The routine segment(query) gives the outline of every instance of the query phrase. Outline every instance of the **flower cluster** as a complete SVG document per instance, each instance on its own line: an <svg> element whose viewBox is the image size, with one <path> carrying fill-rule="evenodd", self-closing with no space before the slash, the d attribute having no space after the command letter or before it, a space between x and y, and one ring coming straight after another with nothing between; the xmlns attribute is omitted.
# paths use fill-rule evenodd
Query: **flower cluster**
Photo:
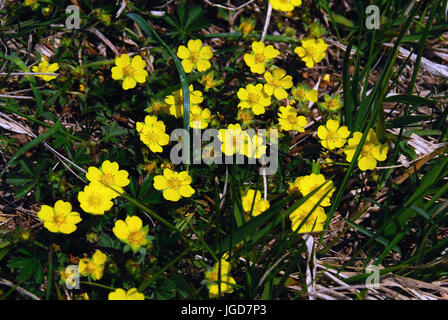
<svg viewBox="0 0 448 320"><path fill-rule="evenodd" d="M102 163L101 168L89 167L86 177L90 182L84 189L84 190L78 193L78 198L81 208L86 212L95 215L101 215L112 208L113 204L112 200L120 195L123 191L123 187L127 186L131 182L128 178L129 173L125 170L119 170L119 166L118 163L107 160Z"/></svg>

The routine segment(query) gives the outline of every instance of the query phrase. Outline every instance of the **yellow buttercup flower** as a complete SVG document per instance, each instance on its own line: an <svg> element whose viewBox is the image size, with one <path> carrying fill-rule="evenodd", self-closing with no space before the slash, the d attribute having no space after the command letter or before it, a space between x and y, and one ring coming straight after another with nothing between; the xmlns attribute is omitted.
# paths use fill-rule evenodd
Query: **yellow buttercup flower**
<svg viewBox="0 0 448 320"><path fill-rule="evenodd" d="M295 100L301 103L313 102L314 104L318 99L318 91L313 89L311 89L304 83L300 83L302 84L299 84L290 91L292 95Z"/></svg>
<svg viewBox="0 0 448 320"><path fill-rule="evenodd" d="M307 125L308 124L306 118L298 115L296 109L290 106L289 106L279 108L280 114L278 112L280 129L287 131L292 131L294 130L300 132L304 132Z"/></svg>
<svg viewBox="0 0 448 320"><path fill-rule="evenodd" d="M265 108L271 104L271 99L263 90L263 84L257 84L256 86L249 84L244 88L240 88L237 93L237 95L240 100L238 107L243 109L247 108L251 108L255 115L259 115L265 113Z"/></svg>
<svg viewBox="0 0 448 320"><path fill-rule="evenodd" d="M135 87L137 83L145 83L148 73L145 69L146 64L140 55L136 55L131 59L127 54L123 54L115 58L115 62L116 66L111 69L112 75L113 80L123 80L122 87L125 90L131 89Z"/></svg>
<svg viewBox="0 0 448 320"><path fill-rule="evenodd" d="M370 127L367 137L360 154L358 158L358 167L363 171L370 170L374 170L377 165L377 161L382 161L386 160L389 148L387 144L383 144L379 143L378 139L373 129ZM354 132L353 136L354 137L348 140L348 145L345 147L344 152L346 155L346 160L350 163L353 159L353 157L361 139L363 134L360 132Z"/></svg>
<svg viewBox="0 0 448 320"><path fill-rule="evenodd" d="M288 98L288 94L285 89L289 89L293 86L292 77L287 75L285 70L280 68L276 68L272 72L267 72L263 75L267 83L264 86L264 90L267 94L276 96L274 97L279 100Z"/></svg>
<svg viewBox="0 0 448 320"><path fill-rule="evenodd" d="M244 145L246 142L246 134L241 128L240 124L231 124L225 129L219 129L218 139L222 142L221 149L224 154L228 156L231 156L235 154L240 153L244 154ZM242 152L239 151L242 150Z"/></svg>
<svg viewBox="0 0 448 320"><path fill-rule="evenodd" d="M244 139L245 143L244 142L243 148L244 152L240 152L247 156L245 157L258 159L260 158L266 154L266 150L267 148L265 144L263 143L264 141L263 137L261 135L255 134L251 137L247 133Z"/></svg>
<svg viewBox="0 0 448 320"><path fill-rule="evenodd" d="M289 183L289 187L288 192L290 193L294 191L294 190L298 190L303 196L307 196L307 195L320 187L322 187L312 195L307 201L314 204L319 202L323 198L319 205L325 207L332 205L330 201L332 195L336 188L335 188L332 180L326 180L322 174L313 174L308 175L299 177L295 179L294 183Z"/></svg>
<svg viewBox="0 0 448 320"><path fill-rule="evenodd" d="M294 52L300 57L302 61L304 61L307 67L310 68L314 67L314 65L318 63L324 59L326 55L326 51L328 46L323 39L317 39L312 38L308 39L302 39L302 46L295 48Z"/></svg>
<svg viewBox="0 0 448 320"><path fill-rule="evenodd" d="M306 201L290 214L289 217L292 223L292 230L296 231L298 227L302 224L301 228L297 232L299 233L312 232L323 231L323 224L326 220L327 217L324 210L321 206L317 206L313 211L315 204L311 201ZM311 210L313 212L310 214Z"/></svg>
<svg viewBox="0 0 448 320"><path fill-rule="evenodd" d="M169 135L165 133L165 125L162 120L157 120L157 116L145 116L145 123L139 122L136 123L136 129L140 136L140 140L146 145L147 145L150 150L155 153L164 151L162 147L169 143Z"/></svg>
<svg viewBox="0 0 448 320"><path fill-rule="evenodd" d="M110 192L110 198L115 198L119 196L123 191L123 187L127 186L131 182L128 178L129 173L125 170L119 170L119 166L117 162L110 162L109 160L105 160L102 164L100 169L93 167L89 167L86 176L87 179L92 182L99 182L106 186L110 187L116 190L117 192L109 188L105 188Z"/></svg>
<svg viewBox="0 0 448 320"><path fill-rule="evenodd" d="M199 129L203 129L207 128L212 118L210 110L207 108L202 109L202 108L196 105L195 105L190 108L190 127L193 128Z"/></svg>
<svg viewBox="0 0 448 320"><path fill-rule="evenodd" d="M182 45L178 48L177 52L177 56L182 60L182 65L186 73L190 73L195 68L200 72L205 71L211 67L210 60L213 56L213 52L209 46L203 46L202 41L198 39L196 40L189 40L186 47Z"/></svg>
<svg viewBox="0 0 448 320"><path fill-rule="evenodd" d="M340 110L343 106L340 95L338 94L334 96L331 96L327 94L324 94L324 102L320 102L319 105L322 109L327 111L334 112Z"/></svg>
<svg viewBox="0 0 448 320"><path fill-rule="evenodd" d="M326 125L319 125L317 133L319 138L321 139L320 142L323 147L331 150L333 149L340 148L344 146L350 134L347 126L343 126L339 127L339 121L330 119L331 120L327 120Z"/></svg>
<svg viewBox="0 0 448 320"><path fill-rule="evenodd" d="M51 232L69 234L73 232L77 229L76 224L82 221L78 212L72 211L72 207L70 203L58 200L53 207L46 205L42 205L41 209L37 214L38 218L44 222L44 227Z"/></svg>
<svg viewBox="0 0 448 320"><path fill-rule="evenodd" d="M84 190L78 193L78 201L80 202L80 206L85 212L90 213L96 215L101 215L112 208L113 204L111 200L111 194L108 190L102 183L96 182L91 182L89 185L85 186Z"/></svg>
<svg viewBox="0 0 448 320"><path fill-rule="evenodd" d="M255 20L250 18L246 18L242 17L241 20L239 27L236 29L241 32L243 32L242 33L244 37L248 35L254 30L256 22Z"/></svg>
<svg viewBox="0 0 448 320"><path fill-rule="evenodd" d="M25 6L29 6L32 10L36 10L37 9L39 5L38 0L25 0L24 3Z"/></svg>
<svg viewBox="0 0 448 320"><path fill-rule="evenodd" d="M120 288L119 288L114 291L109 293L108 298L108 300L144 300L144 295L136 290L138 289L134 288L129 289L126 293L126 291Z"/></svg>
<svg viewBox="0 0 448 320"><path fill-rule="evenodd" d="M294 10L294 8L299 6L302 4L302 0L269 0L270 4L271 4L273 9L278 10L285 12L289 12Z"/></svg>
<svg viewBox="0 0 448 320"><path fill-rule="evenodd" d="M183 197L191 197L196 191L190 186L192 179L186 170L179 173L169 169L164 169L163 175L158 175L154 177L154 187L155 189L163 191L163 195L165 199L172 201L179 201Z"/></svg>
<svg viewBox="0 0 448 320"><path fill-rule="evenodd" d="M230 274L231 268L231 264L225 259L221 257L221 261L216 263L213 268L205 272L205 276L209 293L210 298L219 298L219 291L223 296L223 294L232 293L234 290L234 285L236 285L236 281Z"/></svg>
<svg viewBox="0 0 448 320"><path fill-rule="evenodd" d="M156 115L163 113L169 114L169 106L166 102L162 101L152 101L151 105L144 110L145 112Z"/></svg>
<svg viewBox="0 0 448 320"><path fill-rule="evenodd" d="M105 264L107 259L107 257L104 253L99 250L97 250L90 259L86 258L80 259L78 267L79 274L83 276L88 276L95 280L99 280L102 278Z"/></svg>
<svg viewBox="0 0 448 320"><path fill-rule="evenodd" d="M54 63L50 64L49 63L45 58L37 65L39 66L34 66L32 67L32 71L36 73L55 73L59 68L59 67L58 63ZM47 82L52 80L56 78L58 76L46 75L37 75L37 77L41 77L43 80Z"/></svg>
<svg viewBox="0 0 448 320"><path fill-rule="evenodd" d="M251 124L253 121L254 114L253 113L251 109L240 109L237 114L237 120L239 120L243 123L242 124L247 126Z"/></svg>
<svg viewBox="0 0 448 320"><path fill-rule="evenodd" d="M208 90L215 87L219 85L224 81L222 80L216 80L215 77L215 72L209 72L209 73L202 75L202 76L199 82L204 86L204 89L207 93L208 91Z"/></svg>
<svg viewBox="0 0 448 320"><path fill-rule="evenodd" d="M257 216L267 210L270 206L269 201L261 199L261 192L257 190L249 189L247 193L242 198L242 200L243 210L249 215L252 209L252 216ZM252 208L253 205L253 210Z"/></svg>
<svg viewBox="0 0 448 320"><path fill-rule="evenodd" d="M265 72L266 64L271 60L277 57L281 53L271 45L265 46L264 42L258 41L254 41L252 44L252 53L244 55L244 60L246 64L250 67L251 72L259 74L263 74Z"/></svg>
<svg viewBox="0 0 448 320"><path fill-rule="evenodd" d="M118 239L123 242L129 245L134 253L138 251L140 247L144 247L149 243L149 239L146 237L148 232L148 225L143 227L142 221L139 217L135 216L127 216L125 221L121 220L117 220L113 229L113 232Z"/></svg>
<svg viewBox="0 0 448 320"><path fill-rule="evenodd" d="M178 118L183 117L183 96L182 89L181 89L174 92L170 95L166 97L165 102L170 105L170 114ZM203 97L202 92L198 90L194 90L193 85L190 85L189 88L190 106L190 110L193 105L198 105L203 101Z"/></svg>

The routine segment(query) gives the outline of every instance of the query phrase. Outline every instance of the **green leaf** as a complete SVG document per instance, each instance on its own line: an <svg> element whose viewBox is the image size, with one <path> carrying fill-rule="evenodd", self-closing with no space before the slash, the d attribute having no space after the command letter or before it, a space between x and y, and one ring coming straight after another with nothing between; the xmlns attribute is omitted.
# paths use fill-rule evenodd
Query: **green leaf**
<svg viewBox="0 0 448 320"><path fill-rule="evenodd" d="M436 102L436 101L422 97L413 95L394 95L384 98L384 102L389 102L400 103L410 105L422 106L423 105L431 106L435 106ZM397 120L400 119L399 117Z"/></svg>
<svg viewBox="0 0 448 320"><path fill-rule="evenodd" d="M54 134L59 131L61 125L59 121L56 124L47 131L34 139L24 146L19 149L11 158L7 163L0 174L0 177L2 177L4 173L11 163L31 148L46 140Z"/></svg>

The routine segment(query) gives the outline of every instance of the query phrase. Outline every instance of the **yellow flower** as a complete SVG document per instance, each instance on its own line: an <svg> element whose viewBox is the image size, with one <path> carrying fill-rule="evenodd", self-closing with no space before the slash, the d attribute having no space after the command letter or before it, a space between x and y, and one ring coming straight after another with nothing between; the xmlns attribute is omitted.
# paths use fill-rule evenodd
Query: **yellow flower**
<svg viewBox="0 0 448 320"><path fill-rule="evenodd" d="M112 78L115 80L123 80L122 87L125 90L131 89L135 87L137 83L145 83L148 73L145 69L146 64L140 55L137 55L131 59L127 54L123 54L115 58L115 62L116 66L111 69L112 73Z"/></svg>
<svg viewBox="0 0 448 320"><path fill-rule="evenodd" d="M163 101L152 101L151 105L144 110L145 112L150 113L157 115L163 113L169 114L169 105L167 104Z"/></svg>
<svg viewBox="0 0 448 320"><path fill-rule="evenodd" d="M144 300L144 295L136 290L138 289L134 288L129 289L126 293L126 291L120 288L119 288L114 291L109 293L108 298L108 300Z"/></svg>
<svg viewBox="0 0 448 320"><path fill-rule="evenodd" d="M268 200L261 200L261 192L257 190L249 189L245 196L243 196L242 201L243 208L246 213L250 215L251 209L252 211L252 216L257 216L268 209L270 205ZM253 209L252 210L252 205L253 205Z"/></svg>
<svg viewBox="0 0 448 320"><path fill-rule="evenodd" d="M332 180L326 180L322 174L313 174L308 175L299 177L295 179L294 183L290 183L288 191L290 193L296 190L300 191L300 192L304 197L318 188L322 187L312 195L307 201L314 204L319 202L323 198L319 205L325 207L326 207L331 205L330 199L336 188L335 188Z"/></svg>
<svg viewBox="0 0 448 320"><path fill-rule="evenodd" d="M298 47L293 51L300 57L302 61L304 61L307 67L310 68L314 67L314 65L318 63L324 59L326 55L325 51L327 50L328 46L323 39L317 39L312 38L308 39L302 39L302 47Z"/></svg>
<svg viewBox="0 0 448 320"><path fill-rule="evenodd" d="M165 102L170 105L170 114L178 118L183 117L183 96L182 89L181 89L174 92L170 95L166 97ZM203 101L203 97L202 92L198 90L194 90L193 85L190 85L189 88L190 106L190 110L193 105L198 105Z"/></svg>
<svg viewBox="0 0 448 320"><path fill-rule="evenodd" d="M266 46L263 42L254 41L252 44L252 53L244 55L244 60L246 64L250 67L251 72L261 74L265 72L266 63L275 58L281 53L271 45Z"/></svg>
<svg viewBox="0 0 448 320"><path fill-rule="evenodd" d="M280 107L279 109L280 113L278 113L279 119L279 123L281 130L290 131L294 130L300 132L304 132L307 125L308 124L306 118L303 116L298 116L296 109L290 106Z"/></svg>
<svg viewBox="0 0 448 320"><path fill-rule="evenodd" d="M360 154L358 158L358 167L363 171L370 170L374 170L377 165L377 161L382 161L386 160L389 148L387 144L380 144L374 131L371 127L370 129ZM362 132L355 132L352 138L348 140L348 145L345 147L344 152L346 155L346 160L350 163L353 159L353 157L356 150L362 137Z"/></svg>
<svg viewBox="0 0 448 320"><path fill-rule="evenodd" d="M285 89L290 89L293 85L291 76L287 75L285 70L280 68L276 68L272 72L267 72L263 75L267 83L264 86L264 91L269 95L274 95L276 99L280 100L288 98L288 94Z"/></svg>
<svg viewBox="0 0 448 320"><path fill-rule="evenodd" d="M202 45L202 41L198 39L199 40L189 40L186 47L182 45L178 47L177 55L182 61L182 65L186 73L190 73L195 67L200 72L210 69L211 65L209 61L212 57L213 53L210 47Z"/></svg>
<svg viewBox="0 0 448 320"><path fill-rule="evenodd" d="M150 242L147 238L148 228L147 224L143 228L142 221L139 217L135 216L127 216L125 221L121 220L117 220L113 229L113 232L119 240L129 245L134 253L138 251L140 247L145 246Z"/></svg>
<svg viewBox="0 0 448 320"><path fill-rule="evenodd" d="M293 11L295 7L299 6L302 4L302 0L269 0L270 4L271 4L273 9L282 11L287 12Z"/></svg>
<svg viewBox="0 0 448 320"><path fill-rule="evenodd" d="M89 167L86 176L87 179L92 182L99 182L116 190L117 192L109 188L106 188L110 194L111 199L118 197L123 191L123 187L127 186L131 182L128 178L129 173L125 170L119 170L119 166L117 162L111 162L107 160L102 163L100 170L99 168L93 167Z"/></svg>
<svg viewBox="0 0 448 320"><path fill-rule="evenodd" d="M313 102L314 104L318 99L318 91L313 89L311 89L305 84L304 83L300 84L291 90L292 95L294 99L301 103Z"/></svg>
<svg viewBox="0 0 448 320"><path fill-rule="evenodd" d="M195 105L190 108L190 127L193 128L200 129L204 129L208 127L208 125L212 118L210 110L207 108L201 109L201 107Z"/></svg>
<svg viewBox="0 0 448 320"><path fill-rule="evenodd" d="M323 224L327 217L324 210L321 206L317 206L313 211L314 205L316 204L310 201L306 201L295 210L291 213L289 217L292 223L292 230L296 231L299 226L303 223L302 227L296 232L300 233L311 232L323 231ZM310 214L311 210L313 212ZM307 218L308 214L310 216Z"/></svg>
<svg viewBox="0 0 448 320"><path fill-rule="evenodd" d="M256 22L254 19L248 18L241 18L241 21L239 27L236 29L241 32L243 32L242 33L244 37L251 33L254 30Z"/></svg>
<svg viewBox="0 0 448 320"><path fill-rule="evenodd" d="M334 112L342 108L343 106L343 102L342 104L340 96L339 94L334 96L334 97L327 94L324 94L324 102L320 102L319 105L322 109L332 112Z"/></svg>
<svg viewBox="0 0 448 320"><path fill-rule="evenodd" d="M158 121L156 116L145 116L145 123L139 122L136 123L136 129L140 136L140 140L146 145L147 145L150 150L155 153L164 151L162 147L169 143L169 135L164 132L166 128L164 123L160 120Z"/></svg>
<svg viewBox="0 0 448 320"><path fill-rule="evenodd" d="M220 264L218 261L213 267L213 268L205 272L205 276L209 293L210 298L219 298L219 290L222 295L228 293L232 293L234 290L234 285L236 285L236 281L230 274L231 269L231 265L228 261L221 257Z"/></svg>
<svg viewBox="0 0 448 320"><path fill-rule="evenodd" d="M54 63L50 64L49 63L46 59L42 59L42 61L37 65L39 66L34 66L32 67L32 71L36 73L53 73L59 69L59 67L58 63ZM41 77L44 81L50 81L56 78L58 76L44 75L37 75L37 77Z"/></svg>
<svg viewBox="0 0 448 320"><path fill-rule="evenodd" d="M97 249L96 251L90 259L86 258L80 259L79 263L78 268L80 275L85 276L90 276L94 280L100 280L103 275L104 267L107 257L104 253Z"/></svg>
<svg viewBox="0 0 448 320"><path fill-rule="evenodd" d="M109 191L101 183L97 182L91 182L89 185L85 186L84 190L78 193L78 201L80 202L80 206L85 212L90 213L96 215L101 215L112 208L113 204L111 200L111 195Z"/></svg>
<svg viewBox="0 0 448 320"><path fill-rule="evenodd" d="M255 86L249 83L245 88L241 88L238 90L237 95L240 100L238 107L243 109L247 108L251 108L255 115L259 115L265 113L265 108L271 104L271 99L263 90L263 84L258 84Z"/></svg>
<svg viewBox="0 0 448 320"><path fill-rule="evenodd" d="M39 5L38 0L25 0L24 3L25 6L29 6L33 11L37 9Z"/></svg>
<svg viewBox="0 0 448 320"><path fill-rule="evenodd" d="M237 116L237 120L239 120L244 124L242 125L246 125L246 126L252 123L254 115L251 109L242 109L238 111Z"/></svg>
<svg viewBox="0 0 448 320"><path fill-rule="evenodd" d="M202 75L202 76L199 82L204 86L204 89L207 93L208 91L208 90L217 86L223 82L223 80L214 80L215 74L214 72L209 72L209 73Z"/></svg>
<svg viewBox="0 0 448 320"><path fill-rule="evenodd" d="M169 169L164 169L163 175L158 175L154 177L154 187L155 189L163 191L163 195L165 199L172 201L179 201L181 197L190 197L196 192L190 185L192 181L191 177L187 171L177 172L173 171Z"/></svg>
<svg viewBox="0 0 448 320"><path fill-rule="evenodd" d="M47 205L43 205L40 210L37 214L38 218L44 222L44 227L51 232L69 234L73 232L77 229L76 224L81 222L80 213L72 211L72 207L70 203L58 200L53 207Z"/></svg>
<svg viewBox="0 0 448 320"><path fill-rule="evenodd" d="M231 156L235 154L240 152L240 150L243 150L246 139L246 134L241 128L240 124L231 124L225 129L219 129L218 139L222 142L221 147L222 152L226 155ZM245 151L241 152L242 153Z"/></svg>
<svg viewBox="0 0 448 320"><path fill-rule="evenodd" d="M242 147L244 151L240 150L240 153L244 154L246 157L251 158L259 159L260 158L266 154L266 150L267 148L265 144L263 144L263 137L260 135L256 134L251 137L250 138L249 134L245 134L244 139L244 144Z"/></svg>
<svg viewBox="0 0 448 320"><path fill-rule="evenodd" d="M330 119L326 122L326 126L320 125L317 132L319 138L321 139L320 142L323 147L331 150L336 148L340 148L344 146L350 134L347 126L339 127L339 121Z"/></svg>

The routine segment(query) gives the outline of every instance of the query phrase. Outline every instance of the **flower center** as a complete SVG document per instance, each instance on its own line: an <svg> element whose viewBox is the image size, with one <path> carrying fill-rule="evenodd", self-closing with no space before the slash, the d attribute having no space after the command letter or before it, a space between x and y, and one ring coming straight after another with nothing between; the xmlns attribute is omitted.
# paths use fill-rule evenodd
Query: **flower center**
<svg viewBox="0 0 448 320"><path fill-rule="evenodd" d="M129 242L133 245L140 245L142 242L143 244L144 236L143 232L139 231L135 231L135 232L130 233L128 237Z"/></svg>
<svg viewBox="0 0 448 320"><path fill-rule="evenodd" d="M190 52L190 59L191 59L193 63L197 63L199 59L199 53L197 52Z"/></svg>
<svg viewBox="0 0 448 320"><path fill-rule="evenodd" d="M55 215L54 216L54 223L58 225L64 224L66 219L65 220L65 216L61 214L57 214Z"/></svg>
<svg viewBox="0 0 448 320"><path fill-rule="evenodd" d="M337 100L336 99L332 99L328 101L327 106L328 104L328 109L332 110L337 108L338 104Z"/></svg>
<svg viewBox="0 0 448 320"><path fill-rule="evenodd" d="M370 144L365 143L362 149L362 153L366 156L372 155L371 154L372 150L374 147L374 145L370 143Z"/></svg>
<svg viewBox="0 0 448 320"><path fill-rule="evenodd" d="M171 177L173 178L168 179L167 183L171 190L172 189L177 190L181 188L182 184L182 181L179 179L175 177Z"/></svg>
<svg viewBox="0 0 448 320"><path fill-rule="evenodd" d="M259 97L256 93L249 93L248 96L248 100L247 100L250 105L254 105L258 103Z"/></svg>
<svg viewBox="0 0 448 320"><path fill-rule="evenodd" d="M288 122L291 124L295 124L297 122L297 118L296 115L292 114L289 114L287 117Z"/></svg>
<svg viewBox="0 0 448 320"><path fill-rule="evenodd" d="M256 63L264 63L265 61L265 57L262 53L259 53L255 54L255 59Z"/></svg>
<svg viewBox="0 0 448 320"><path fill-rule="evenodd" d="M96 194L90 194L87 201L90 206L94 207L98 207L101 203L101 197Z"/></svg>
<svg viewBox="0 0 448 320"><path fill-rule="evenodd" d="M104 184L108 186L112 186L114 183L114 176L112 174L108 173L104 173L101 177L101 182Z"/></svg>
<svg viewBox="0 0 448 320"><path fill-rule="evenodd" d="M125 76L126 77L133 77L134 73L134 70L130 64L124 67L123 68L123 73Z"/></svg>

